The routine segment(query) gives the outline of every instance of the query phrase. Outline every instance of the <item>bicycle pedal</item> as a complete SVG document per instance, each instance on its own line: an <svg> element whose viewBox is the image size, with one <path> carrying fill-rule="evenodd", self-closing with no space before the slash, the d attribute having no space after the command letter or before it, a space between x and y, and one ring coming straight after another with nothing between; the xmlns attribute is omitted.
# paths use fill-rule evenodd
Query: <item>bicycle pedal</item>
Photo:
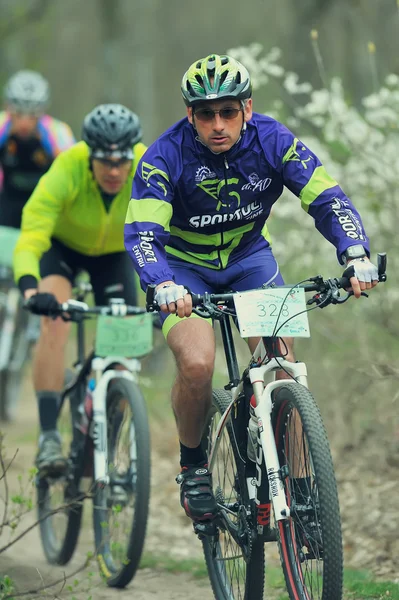
<svg viewBox="0 0 399 600"><path fill-rule="evenodd" d="M206 537L214 537L217 532L217 528L216 524L212 521L205 522L197 522L193 523L194 531L200 540L202 540Z"/></svg>

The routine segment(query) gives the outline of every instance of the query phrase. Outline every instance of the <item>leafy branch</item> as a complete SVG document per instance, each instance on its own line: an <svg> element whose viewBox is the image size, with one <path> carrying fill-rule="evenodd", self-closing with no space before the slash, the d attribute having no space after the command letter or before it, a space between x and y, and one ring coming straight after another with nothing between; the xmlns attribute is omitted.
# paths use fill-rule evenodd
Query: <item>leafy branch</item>
<svg viewBox="0 0 399 600"><path fill-rule="evenodd" d="M22 597L30 595L36 595L41 592L50 590L56 586L61 584L61 588L58 593L62 592L68 580L85 570L90 564L93 559L93 555L89 554L83 564L71 573L67 574L64 573L63 576L45 585L42 578L43 585L38 587L33 588L22 592L13 592L4 596L0 596L1 600L12 600L18 597ZM58 598L58 594L54 597L54 598Z"/></svg>
<svg viewBox="0 0 399 600"><path fill-rule="evenodd" d="M0 537L6 526L15 530L24 515L32 510L32 500L26 497L26 490L22 484L22 475L18 476L20 494L12 495L8 479L8 473L18 453L18 449L9 462L5 459L3 442L4 436L0 431L0 481L3 487L3 494L1 499L3 503L2 514L0 521ZM38 572L42 585L31 589L18 592L14 591L14 583L10 577L6 576L0 577L0 600L10 600L19 597L34 596L50 590L52 599L58 598L68 580L85 570L93 559L93 553L88 553L86 560L77 568L69 574L64 573L60 578L45 584L40 572ZM73 509L77 503L93 496L89 493L80 494L78 498L61 504L33 522L7 543L0 547L0 554L5 552L24 537L46 519L50 518L59 513ZM10 516L10 503L18 505L19 509L18 513ZM37 472L37 469L31 469L28 484L32 483ZM54 587L61 585L61 589L55 594ZM77 585L79 581L75 580L73 585Z"/></svg>

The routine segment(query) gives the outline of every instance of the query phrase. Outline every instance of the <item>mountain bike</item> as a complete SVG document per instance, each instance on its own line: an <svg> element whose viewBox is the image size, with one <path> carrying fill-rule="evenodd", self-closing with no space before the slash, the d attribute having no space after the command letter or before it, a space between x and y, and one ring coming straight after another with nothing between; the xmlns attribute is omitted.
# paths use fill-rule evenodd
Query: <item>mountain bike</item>
<svg viewBox="0 0 399 600"><path fill-rule="evenodd" d="M338 494L327 434L316 402L308 389L306 365L302 362L290 362L285 359L283 337L309 337L308 310L346 302L353 293L348 292L341 296L340 289L351 287L347 278L324 279L317 275L293 286L271 287L239 293L192 295L194 311L197 315L219 321L229 377L224 389L214 390L211 409L203 437L203 444L208 453L208 469L212 472L213 490L220 511L213 521L194 523L194 530L202 541L209 577L216 600L261 600L264 596L265 561L265 543L277 542L288 595L293 600L341 600L343 588L343 553ZM237 319L241 337L261 337L248 365L240 376L230 318ZM386 255L381 253L378 257L379 280L386 281ZM154 288L147 291L147 311L160 310L154 301ZM274 380L274 372L284 370L290 378ZM306 303L305 292L316 292Z"/></svg>
<svg viewBox="0 0 399 600"><path fill-rule="evenodd" d="M18 398L23 379L22 371L29 357L31 349L39 334L39 321L37 317L27 314L22 308L23 302L22 297L14 282L12 267L12 255L18 237L20 233L18 229L0 226L0 421L10 421L14 419L16 411Z"/></svg>
<svg viewBox="0 0 399 600"><path fill-rule="evenodd" d="M91 498L93 502L93 520L95 551L100 571L109 586L123 588L131 581L138 567L144 543L148 515L150 486L150 436L146 404L138 384L138 376L141 365L138 359L152 350L152 317L142 308L125 305L122 299L111 299L108 306L89 307L83 300L92 287L89 283L81 282L75 298L59 305L50 316L77 323L77 362L66 378L58 419L62 424L61 412L69 400L72 431L67 474L62 477L37 477L38 513L41 539L46 559L53 564L64 565L71 559L77 544L81 527L84 499ZM96 317L96 334L94 348L85 356L85 321ZM88 494L84 488L84 482L88 478L93 481ZM25 305L29 310L29 299Z"/></svg>

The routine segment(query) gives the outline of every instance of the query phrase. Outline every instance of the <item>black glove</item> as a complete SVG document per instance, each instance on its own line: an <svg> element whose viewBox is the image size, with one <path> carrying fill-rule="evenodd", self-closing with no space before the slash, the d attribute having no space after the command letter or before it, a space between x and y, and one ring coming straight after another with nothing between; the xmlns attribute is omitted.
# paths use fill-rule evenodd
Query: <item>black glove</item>
<svg viewBox="0 0 399 600"><path fill-rule="evenodd" d="M56 298L53 294L49 293L37 293L29 298L29 299L26 303L26 307L34 314L45 316L56 316L59 312L59 304Z"/></svg>

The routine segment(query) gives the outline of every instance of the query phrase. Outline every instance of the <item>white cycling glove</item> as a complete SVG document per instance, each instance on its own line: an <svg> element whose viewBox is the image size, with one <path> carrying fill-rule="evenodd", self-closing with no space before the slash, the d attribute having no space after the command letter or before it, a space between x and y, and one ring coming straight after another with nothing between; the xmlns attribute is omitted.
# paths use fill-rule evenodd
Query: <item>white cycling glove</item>
<svg viewBox="0 0 399 600"><path fill-rule="evenodd" d="M164 304L168 305L172 303L176 303L178 299L183 299L188 292L185 288L181 285L170 284L158 289L155 295L155 300L160 307L163 303Z"/></svg>
<svg viewBox="0 0 399 600"><path fill-rule="evenodd" d="M368 260L363 258L355 258L349 262L343 275L350 277L354 276L361 282L369 283L375 280L379 281L378 271L377 267L372 263ZM353 275L349 273L353 267Z"/></svg>

